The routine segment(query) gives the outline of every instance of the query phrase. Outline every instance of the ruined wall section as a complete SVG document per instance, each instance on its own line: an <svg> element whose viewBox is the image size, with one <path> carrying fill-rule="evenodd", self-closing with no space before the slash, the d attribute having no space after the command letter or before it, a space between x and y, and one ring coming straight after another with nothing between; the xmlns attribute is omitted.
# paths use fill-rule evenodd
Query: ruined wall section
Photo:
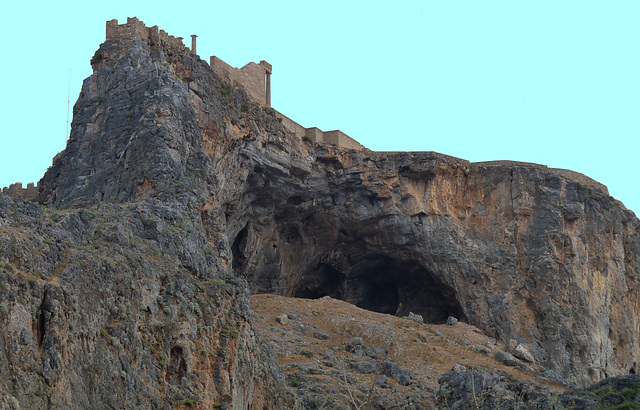
<svg viewBox="0 0 640 410"><path fill-rule="evenodd" d="M312 127L306 128L276 110L276 116L285 128L297 136L301 139L307 139L315 143L331 143L343 148L362 150L366 150L366 148L358 142L340 130L324 131L316 127Z"/></svg>
<svg viewBox="0 0 640 410"><path fill-rule="evenodd" d="M262 106L271 107L271 92L270 77L272 73L272 65L263 60L258 63L251 62L239 69L232 66L215 56L210 56L210 66L214 73L231 84L245 89L251 100ZM158 26L148 27L136 17L128 18L126 23L118 25L118 20L114 19L106 22L106 41L116 40L130 43L135 40L147 42L151 47L172 48L178 49L188 52L192 52L183 42L183 38L169 35L163 30L159 30ZM280 113L276 111L277 116L286 128L300 138L306 138L316 143L331 143L346 148L362 150L366 148L341 131L336 130L324 132L316 127L306 128Z"/></svg>
<svg viewBox="0 0 640 410"><path fill-rule="evenodd" d="M231 66L216 56L210 56L210 66L217 75L236 86L239 86L245 89L252 100L257 103L264 106L270 106L270 101L268 101L267 88L267 75L270 75L272 71L272 65L263 60L258 64L251 62L240 69Z"/></svg>
<svg viewBox="0 0 640 410"><path fill-rule="evenodd" d="M324 132L324 141L327 142L332 143L340 147L359 150L366 148L343 132L339 130L330 131Z"/></svg>
<svg viewBox="0 0 640 410"><path fill-rule="evenodd" d="M22 199L27 201L31 201L35 200L38 194L38 187L32 183L27 183L27 188L23 188L22 183L18 182L10 185L9 187L5 187L2 189L2 193L10 196L16 198Z"/></svg>
<svg viewBox="0 0 640 410"><path fill-rule="evenodd" d="M187 51L191 50L183 44L183 37L173 37L163 30L159 30L158 26L148 27L141 21L137 17L132 18L127 18L127 23L119 25L117 18L106 22L106 40L118 40L131 41L136 40L148 42L151 46L158 45L170 48L175 48Z"/></svg>

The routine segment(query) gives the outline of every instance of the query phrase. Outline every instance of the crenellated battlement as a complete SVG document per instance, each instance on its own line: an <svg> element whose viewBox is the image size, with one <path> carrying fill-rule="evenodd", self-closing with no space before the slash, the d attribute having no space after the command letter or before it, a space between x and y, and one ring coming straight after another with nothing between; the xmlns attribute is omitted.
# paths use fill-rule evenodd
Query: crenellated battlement
<svg viewBox="0 0 640 410"><path fill-rule="evenodd" d="M273 69L271 64L263 60L258 63L251 62L240 68L233 67L221 59L215 56L210 56L209 64L213 72L227 82L244 89L251 100L263 106L271 107L271 76ZM192 45L191 49L185 46L182 37L176 37L169 35L163 30L159 30L158 26L148 27L136 17L127 18L127 23L119 24L117 18L106 22L106 40L118 40L130 42L136 40L148 42L152 46L157 45L195 53L197 35L192 35ZM365 149L362 145L341 131L337 130L324 132L315 127L307 128L303 127L291 119L276 111L276 115L285 128L300 138L305 138L315 142L325 142L334 144L342 147L356 149Z"/></svg>
<svg viewBox="0 0 640 410"><path fill-rule="evenodd" d="M174 37L163 30L159 30L158 26L148 27L138 18L135 17L131 18L127 18L127 23L119 25L117 18L106 22L106 40L136 40L149 42L151 44L163 44L171 48L176 48L187 51L191 50L184 45L182 37Z"/></svg>
<svg viewBox="0 0 640 410"><path fill-rule="evenodd" d="M38 194L38 187L33 183L28 183L27 188L23 188L23 184L19 182L10 185L9 187L4 187L1 192L6 195L10 196L14 198L18 198L29 201L34 201Z"/></svg>

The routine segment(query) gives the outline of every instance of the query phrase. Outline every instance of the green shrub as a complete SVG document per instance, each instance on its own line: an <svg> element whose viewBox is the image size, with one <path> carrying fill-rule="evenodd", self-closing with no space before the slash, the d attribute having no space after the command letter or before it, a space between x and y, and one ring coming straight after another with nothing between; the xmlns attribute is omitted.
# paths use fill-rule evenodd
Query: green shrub
<svg viewBox="0 0 640 410"><path fill-rule="evenodd" d="M98 51L96 51L96 52L90 61L90 64L93 65L102 61L103 59L103 58L102 54Z"/></svg>

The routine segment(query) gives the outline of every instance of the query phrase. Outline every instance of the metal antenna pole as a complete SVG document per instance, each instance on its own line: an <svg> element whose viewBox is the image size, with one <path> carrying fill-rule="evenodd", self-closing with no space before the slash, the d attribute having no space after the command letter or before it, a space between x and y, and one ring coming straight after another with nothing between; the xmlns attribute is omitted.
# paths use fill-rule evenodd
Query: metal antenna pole
<svg viewBox="0 0 640 410"><path fill-rule="evenodd" d="M70 90L71 74L71 70L70 68L69 75L69 80L68 97L68 101L67 120L67 128L66 132L65 141L69 136L69 123L70 103Z"/></svg>

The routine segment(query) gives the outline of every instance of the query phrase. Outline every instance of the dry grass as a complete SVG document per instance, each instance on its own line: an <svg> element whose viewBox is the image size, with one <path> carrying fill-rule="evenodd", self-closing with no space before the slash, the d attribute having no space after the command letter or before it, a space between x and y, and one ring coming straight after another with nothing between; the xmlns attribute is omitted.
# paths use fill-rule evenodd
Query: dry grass
<svg viewBox="0 0 640 410"><path fill-rule="evenodd" d="M496 342L471 325L459 323L454 326L419 324L406 319L364 310L345 302L327 297L315 300L291 298L273 295L256 295L252 297L254 311L257 316L254 321L261 336L271 343L284 372L292 375L301 364L315 364L323 369L323 355L329 351L335 352L336 359L343 363L354 355L346 352L344 346L349 339L356 336L363 339L367 347L380 347L388 353L388 358L401 366L414 372L415 377L425 385L437 389L439 377L451 370L454 364L461 364L468 368L483 369L493 373L500 373L513 380L530 380L538 384L546 384L556 390L563 390L562 386L549 381L540 381L541 373L536 370L524 371L505 366L491 357L494 351L487 355L487 341L491 341L499 349L505 350L504 345ZM361 384L371 385L380 374L363 375L353 372L352 376ZM275 321L277 315L299 313L301 318L282 325ZM319 340L313 336L314 330L328 334L328 340ZM434 330L440 331L444 336L437 335ZM397 386L408 390L411 386ZM320 381L329 379L318 377Z"/></svg>

